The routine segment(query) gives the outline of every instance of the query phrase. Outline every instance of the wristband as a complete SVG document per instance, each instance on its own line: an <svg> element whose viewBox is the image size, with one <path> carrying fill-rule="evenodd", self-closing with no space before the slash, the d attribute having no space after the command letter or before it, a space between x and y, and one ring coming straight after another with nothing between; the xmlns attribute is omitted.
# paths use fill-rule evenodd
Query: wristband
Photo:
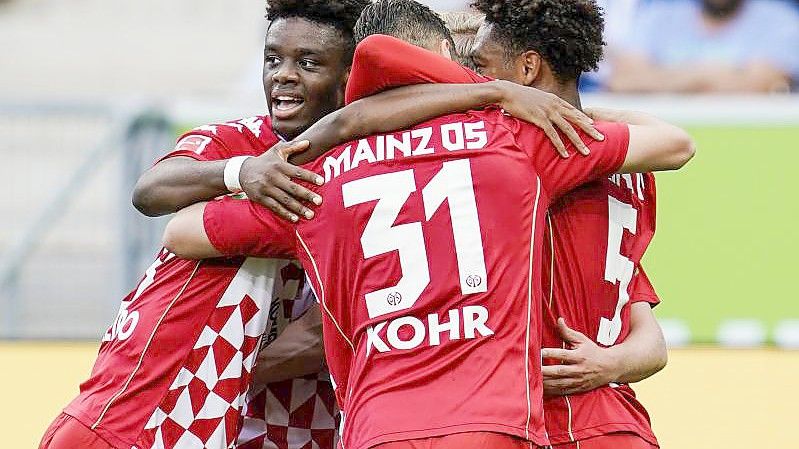
<svg viewBox="0 0 799 449"><path fill-rule="evenodd" d="M239 156L229 159L225 166L224 173L224 184L231 193L239 193L243 191L240 180L240 172L244 162L253 156Z"/></svg>

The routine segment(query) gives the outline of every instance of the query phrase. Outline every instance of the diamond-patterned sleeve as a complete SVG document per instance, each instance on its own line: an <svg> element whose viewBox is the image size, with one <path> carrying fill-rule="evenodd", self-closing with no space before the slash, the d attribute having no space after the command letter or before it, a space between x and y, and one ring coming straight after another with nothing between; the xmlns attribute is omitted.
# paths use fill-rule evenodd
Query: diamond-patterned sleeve
<svg viewBox="0 0 799 449"><path fill-rule="evenodd" d="M482 76L459 64L442 56L395 38L383 35L372 35L363 40L356 49L345 98L347 104L357 100L392 88L425 83L477 83L491 81L490 78Z"/></svg>
<svg viewBox="0 0 799 449"><path fill-rule="evenodd" d="M242 198L231 196L226 196L206 204L204 215L204 228L211 243L218 251L227 256L245 256L275 258L294 258L296 253L295 235L293 226L279 218L266 208L258 204Z"/></svg>

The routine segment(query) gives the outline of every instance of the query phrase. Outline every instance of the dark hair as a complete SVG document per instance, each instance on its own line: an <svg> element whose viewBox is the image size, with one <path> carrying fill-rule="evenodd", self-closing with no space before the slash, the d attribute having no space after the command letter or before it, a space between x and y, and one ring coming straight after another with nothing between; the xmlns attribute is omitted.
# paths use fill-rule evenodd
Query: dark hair
<svg viewBox="0 0 799 449"><path fill-rule="evenodd" d="M332 27L339 31L346 43L347 53L351 57L354 52L355 42L353 35L353 29L364 8L371 4L371 0L267 0L266 18L271 22L278 19L299 18Z"/></svg>
<svg viewBox="0 0 799 449"><path fill-rule="evenodd" d="M454 52L455 46L451 33L444 22L435 12L428 7L418 2L411 0L378 0L366 7L356 25L354 31L356 43L373 34L382 34L392 36L418 46L426 48L433 44L433 40L448 40Z"/></svg>
<svg viewBox="0 0 799 449"><path fill-rule="evenodd" d="M477 0L473 6L486 15L486 21L494 26L493 32L504 41L510 57L531 50L538 52L551 67L560 81L576 80L584 72L596 70L603 56L603 40L604 20L602 12L594 0Z"/></svg>

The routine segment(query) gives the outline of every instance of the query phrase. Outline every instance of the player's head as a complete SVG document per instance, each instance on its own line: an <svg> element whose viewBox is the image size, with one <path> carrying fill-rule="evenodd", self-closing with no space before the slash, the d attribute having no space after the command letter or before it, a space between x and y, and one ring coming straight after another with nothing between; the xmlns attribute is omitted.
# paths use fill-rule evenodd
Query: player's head
<svg viewBox="0 0 799 449"><path fill-rule="evenodd" d="M479 30L471 55L479 69L486 75L552 91L553 85L575 87L582 72L596 70L603 56L603 37L604 21L601 10L594 0L477 0L473 6L486 15L485 23Z"/></svg>
<svg viewBox="0 0 799 449"><path fill-rule="evenodd" d="M267 18L270 22L266 35L264 59L263 80L269 110L275 131L285 138L292 139L323 117L341 106L355 45L352 30L362 10L371 1L365 0L267 0Z"/></svg>
<svg viewBox="0 0 799 449"><path fill-rule="evenodd" d="M427 6L412 0L377 0L376 2L366 7L363 12L355 27L355 37L358 42L371 35L378 34L388 35L443 55L451 59L453 50L455 46L452 37L443 20Z"/></svg>
<svg viewBox="0 0 799 449"><path fill-rule="evenodd" d="M470 53L477 33L484 20L484 16L478 13L463 11L442 12L441 16L452 35L455 46L454 59L466 67L474 68Z"/></svg>
<svg viewBox="0 0 799 449"><path fill-rule="evenodd" d="M722 19L729 18L735 14L745 2L745 0L702 0L703 11L710 16Z"/></svg>

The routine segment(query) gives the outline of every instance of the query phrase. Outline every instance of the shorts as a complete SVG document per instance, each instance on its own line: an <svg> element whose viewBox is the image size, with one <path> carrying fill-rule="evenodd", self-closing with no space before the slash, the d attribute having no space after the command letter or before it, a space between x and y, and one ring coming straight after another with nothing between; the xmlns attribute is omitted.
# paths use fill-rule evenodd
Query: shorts
<svg viewBox="0 0 799 449"><path fill-rule="evenodd" d="M62 412L55 420L46 431L39 446L39 449L116 449L109 444L94 432L74 418Z"/></svg>
<svg viewBox="0 0 799 449"><path fill-rule="evenodd" d="M659 447L650 443L634 433L622 432L602 435L577 442L561 444L552 446L552 449L617 449L621 448L628 449L658 449Z"/></svg>
<svg viewBox="0 0 799 449"><path fill-rule="evenodd" d="M374 446L370 449L538 449L538 446L528 441L508 435L490 432L468 432L436 437L400 441L387 443Z"/></svg>

